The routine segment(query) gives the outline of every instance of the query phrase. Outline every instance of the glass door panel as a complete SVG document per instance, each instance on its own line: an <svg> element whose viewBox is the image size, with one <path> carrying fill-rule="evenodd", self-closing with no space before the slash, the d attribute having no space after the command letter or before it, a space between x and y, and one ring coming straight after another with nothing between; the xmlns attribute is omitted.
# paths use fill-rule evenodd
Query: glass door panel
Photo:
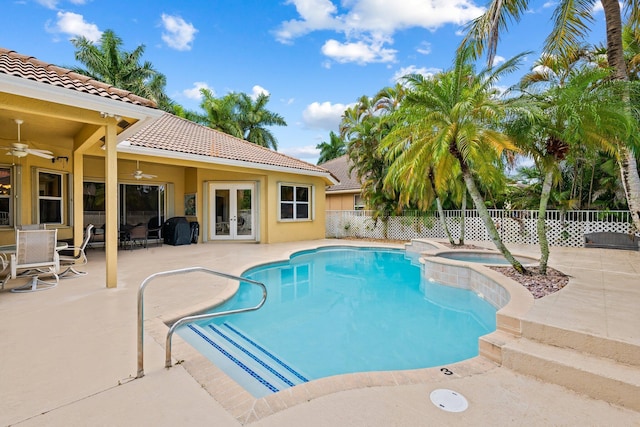
<svg viewBox="0 0 640 427"><path fill-rule="evenodd" d="M236 236L249 236L253 235L252 214L252 189L236 189L236 200L237 206L236 210L237 214L236 221Z"/></svg>
<svg viewBox="0 0 640 427"><path fill-rule="evenodd" d="M230 200L231 193L229 189L214 189L214 210L213 208L215 221L214 234L216 236L223 236L228 237L230 234L230 228L229 224Z"/></svg>
<svg viewBox="0 0 640 427"><path fill-rule="evenodd" d="M210 224L214 224L213 225L209 234L211 239L251 240L255 238L254 213L254 200L255 196L253 183L219 183L217 184L211 184L210 191L212 204L211 209Z"/></svg>

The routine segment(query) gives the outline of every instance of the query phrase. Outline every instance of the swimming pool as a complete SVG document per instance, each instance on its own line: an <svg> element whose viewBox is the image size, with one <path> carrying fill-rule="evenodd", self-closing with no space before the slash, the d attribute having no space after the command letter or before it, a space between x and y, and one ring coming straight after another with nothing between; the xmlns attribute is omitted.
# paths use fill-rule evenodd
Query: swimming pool
<svg viewBox="0 0 640 427"><path fill-rule="evenodd" d="M344 373L423 368L448 364L478 355L478 337L495 330L495 308L472 292L423 280L417 255L400 250L345 247L332 247L294 253L290 261L260 266L247 271L243 276L265 283L268 289L267 303L258 311L200 322L180 328L177 333L257 398L306 381ZM239 291L232 299L215 311L251 306L259 301L261 292L252 286L241 284Z"/></svg>

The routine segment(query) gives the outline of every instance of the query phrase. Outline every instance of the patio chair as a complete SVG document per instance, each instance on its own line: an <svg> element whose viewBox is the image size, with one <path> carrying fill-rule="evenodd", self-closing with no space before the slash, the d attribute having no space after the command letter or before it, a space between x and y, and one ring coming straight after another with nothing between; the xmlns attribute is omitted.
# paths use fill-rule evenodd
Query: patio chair
<svg viewBox="0 0 640 427"><path fill-rule="evenodd" d="M85 235L82 245L78 247L71 246L66 249L59 251L60 266L65 269L59 275L60 278L67 278L74 277L70 275L81 276L88 274L85 272L76 270L76 266L87 264L88 261L86 255L85 250L92 236L93 224L89 224L86 228Z"/></svg>
<svg viewBox="0 0 640 427"><path fill-rule="evenodd" d="M147 242L153 239L156 243L162 245L163 240L162 239L162 229L164 221L163 217L157 217L157 216L150 219L147 225Z"/></svg>
<svg viewBox="0 0 640 427"><path fill-rule="evenodd" d="M59 256L56 250L57 234L57 229L53 230L16 230L16 252L11 254L10 263L10 271L5 278L2 284L3 289L8 280L20 277L31 276L31 281L26 285L10 290L13 292L27 292L50 289L58 285L58 274L60 267L59 260ZM40 279L44 275L48 275L52 276L53 280L47 281ZM19 276L19 272L24 274Z"/></svg>
<svg viewBox="0 0 640 427"><path fill-rule="evenodd" d="M131 249L138 244L143 247L147 248L147 224L139 224L129 229L126 243L130 246L130 250Z"/></svg>
<svg viewBox="0 0 640 427"><path fill-rule="evenodd" d="M18 224L17 229L22 230L41 230L46 229L46 225L44 224L22 224L24 225L19 225Z"/></svg>

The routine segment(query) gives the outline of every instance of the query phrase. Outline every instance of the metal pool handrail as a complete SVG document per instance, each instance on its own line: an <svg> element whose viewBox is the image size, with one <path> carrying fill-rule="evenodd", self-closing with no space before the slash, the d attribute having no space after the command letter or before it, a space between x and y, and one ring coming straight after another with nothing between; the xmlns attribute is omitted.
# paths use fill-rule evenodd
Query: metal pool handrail
<svg viewBox="0 0 640 427"><path fill-rule="evenodd" d="M180 326L186 323L198 320L208 319L222 316L257 310L263 306L267 297L267 291L266 287L263 283L249 279L224 273L201 267L191 267L187 268L158 272L147 277L140 285L137 298L138 310L137 328L138 332L138 358L137 363L138 367L136 379L144 376L144 371L143 367L144 359L143 347L144 295L144 290L148 283L159 277L169 276L189 273L194 272L202 272L259 286L262 288L263 295L261 300L256 306L252 307L198 315L187 316L180 319L171 326L167 334L166 341L166 353L165 368L171 367L171 341L174 331Z"/></svg>

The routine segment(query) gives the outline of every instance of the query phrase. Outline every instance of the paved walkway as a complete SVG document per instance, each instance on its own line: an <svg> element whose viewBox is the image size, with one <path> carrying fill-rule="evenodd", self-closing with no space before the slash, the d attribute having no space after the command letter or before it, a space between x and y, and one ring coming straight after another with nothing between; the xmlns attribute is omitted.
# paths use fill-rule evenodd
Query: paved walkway
<svg viewBox="0 0 640 427"><path fill-rule="evenodd" d="M136 380L136 290L144 278L157 271L197 265L238 274L250 265L284 258L293 251L323 244L336 244L335 240L269 245L241 244L205 244L177 247L165 246L119 252L119 288L104 288L104 252L99 249L89 250L88 276L62 281L54 290L22 294L0 291L0 425L41 426L83 426L87 425L124 426L204 425L237 426L242 424L195 380L181 364L164 370L164 345L147 336L145 340L145 377ZM272 414L248 423L255 426L315 426L338 425L362 426L481 425L640 425L639 413L580 395L566 389L521 375L480 358L456 365L455 375L446 376L431 372L421 375L413 384L399 381L385 386L366 386L346 391L336 391L284 409L270 407ZM558 293L536 301L527 318L559 327L565 327L640 345L640 253L614 250L552 248L551 265L573 277L569 285ZM145 319L168 318L200 301L215 299L229 291L226 281L207 282L197 279L187 283L165 280L147 289ZM449 388L463 394L469 402L469 409L461 413L445 413L430 402L429 395L435 388ZM519 247L515 251L535 253L535 248ZM12 281L7 287L20 286L20 281Z"/></svg>

